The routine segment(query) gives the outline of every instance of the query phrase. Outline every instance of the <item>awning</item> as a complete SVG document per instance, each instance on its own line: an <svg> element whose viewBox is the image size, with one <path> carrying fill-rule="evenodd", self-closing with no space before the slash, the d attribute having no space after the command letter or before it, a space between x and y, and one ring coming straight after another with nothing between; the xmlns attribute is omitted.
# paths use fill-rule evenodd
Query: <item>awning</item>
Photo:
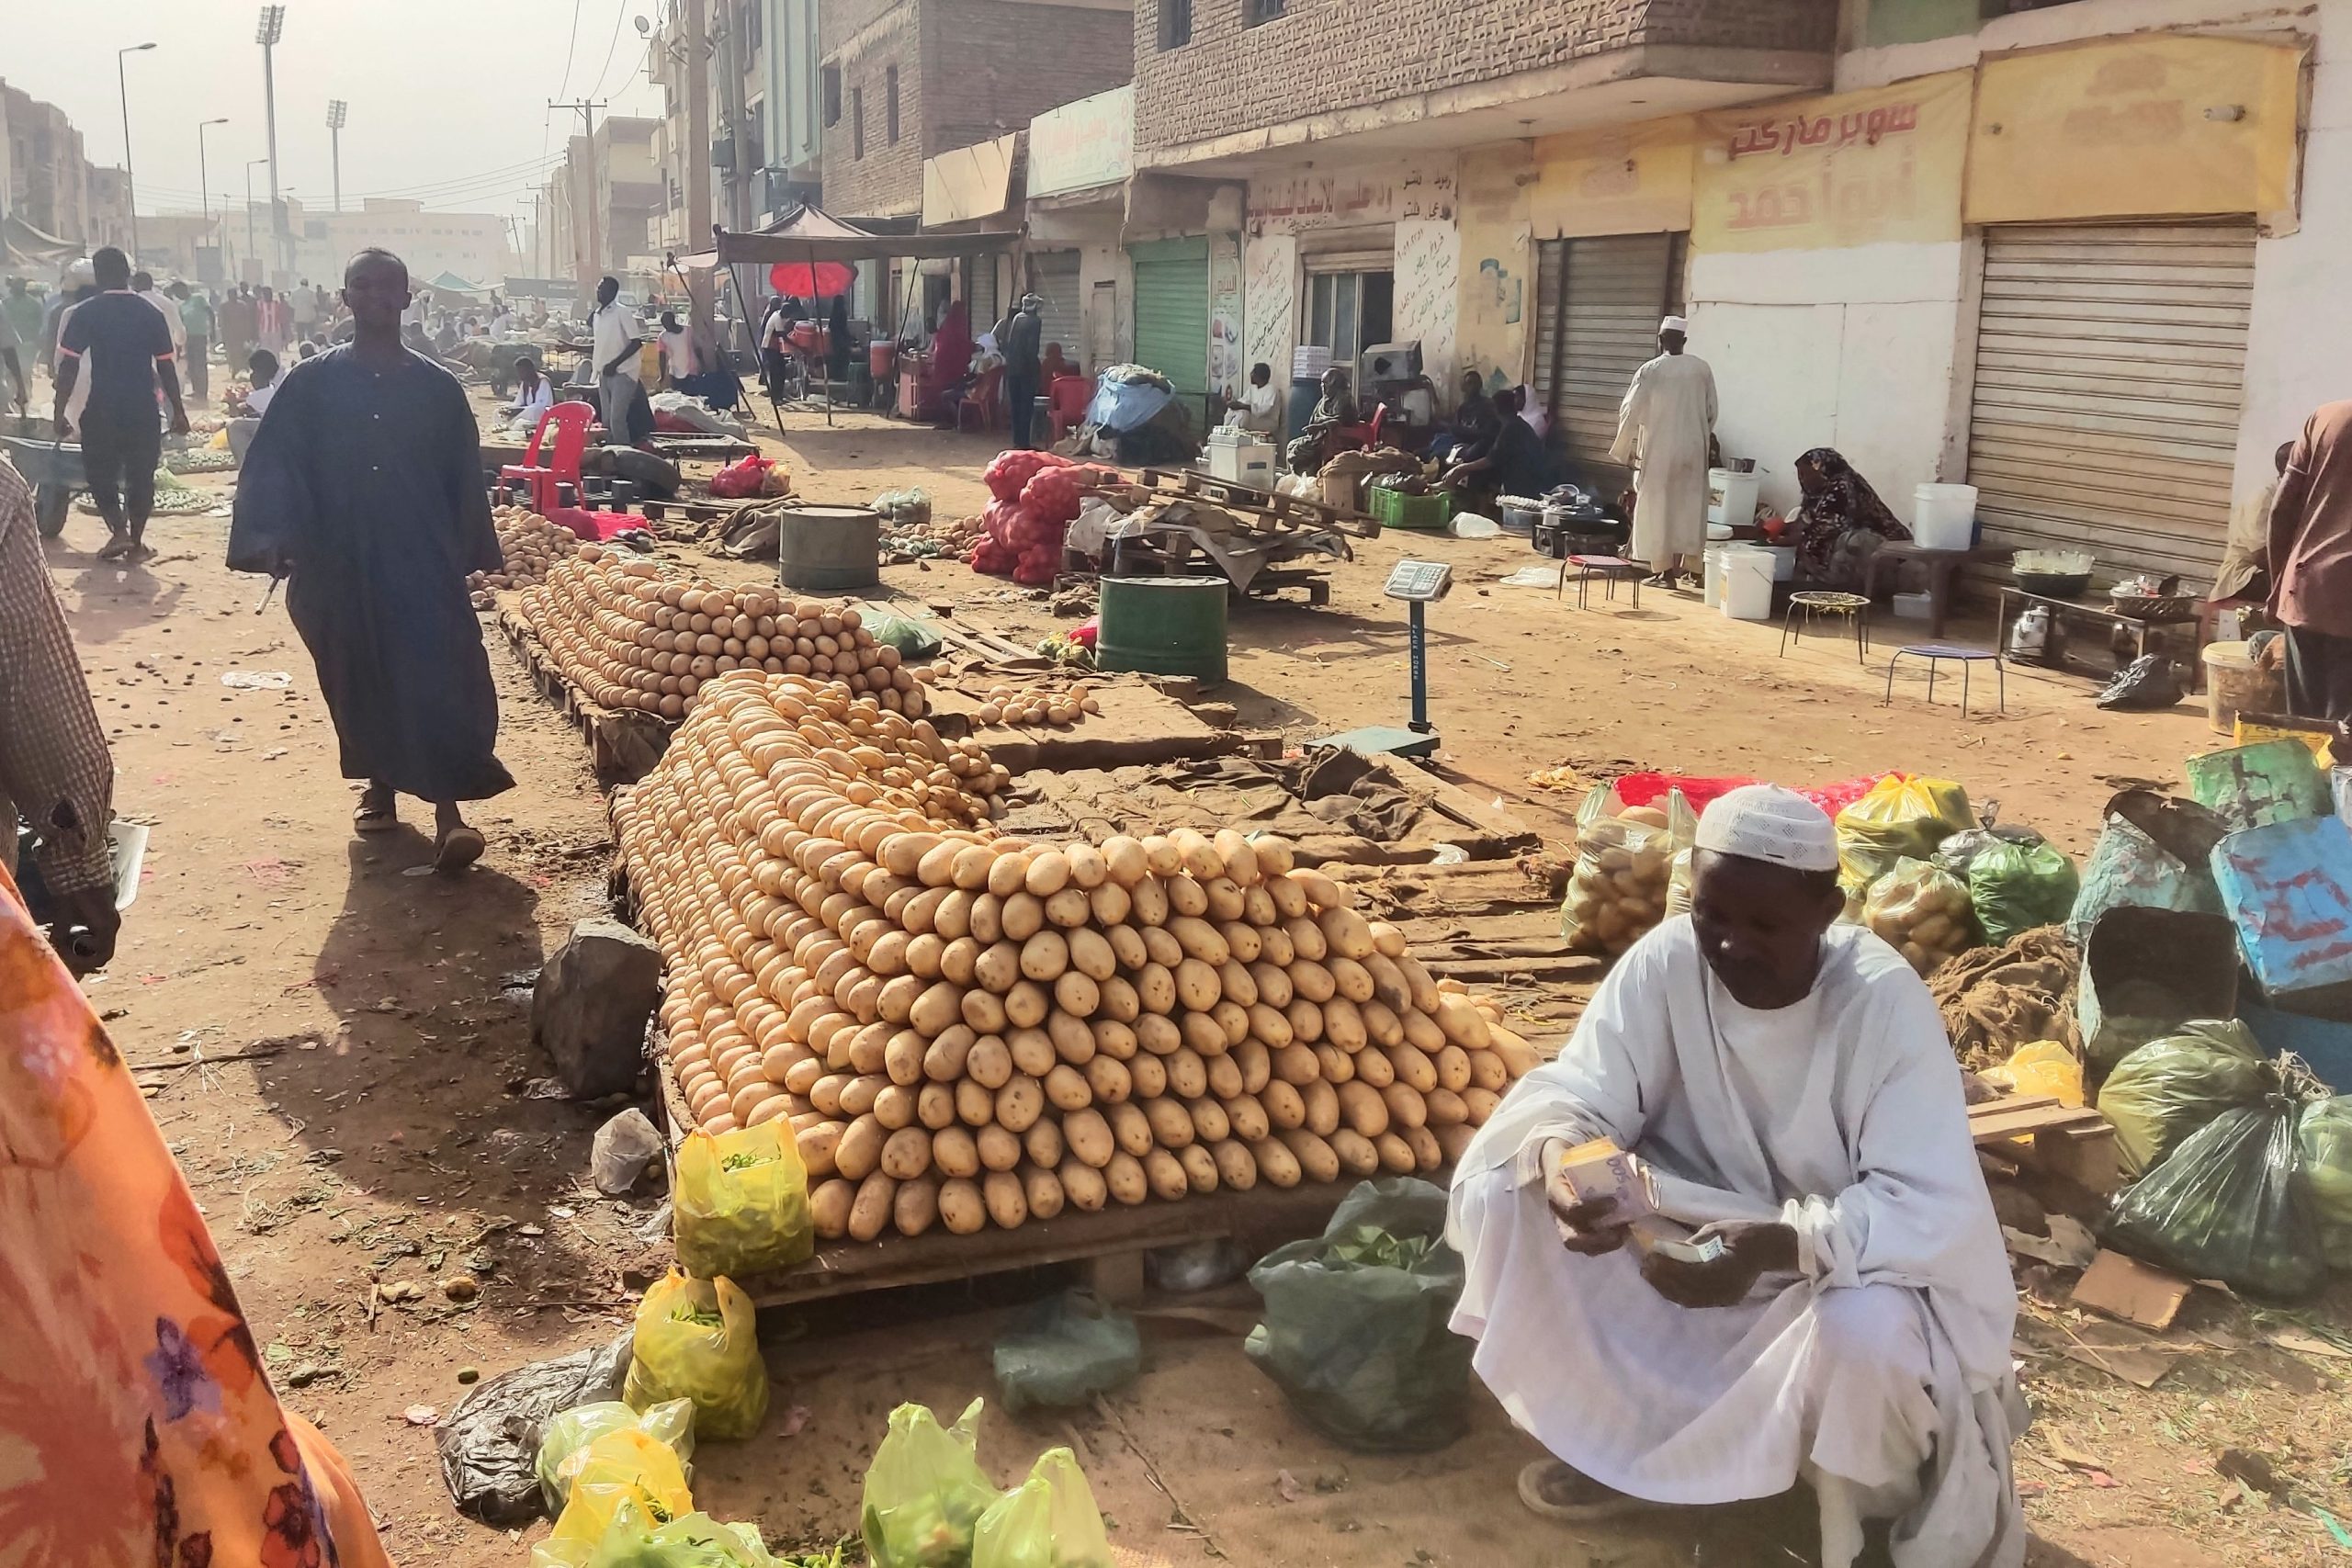
<svg viewBox="0 0 2352 1568"><path fill-rule="evenodd" d="M804 207L782 225L762 233L718 232L715 260L721 264L842 263L901 257L932 258L992 254L1012 249L1021 238L1016 231L971 232L948 235L876 233L849 225L812 207Z"/></svg>
<svg viewBox="0 0 2352 1568"><path fill-rule="evenodd" d="M85 252L81 244L49 234L14 214L9 214L0 231L0 248L11 265L67 265L81 258Z"/></svg>

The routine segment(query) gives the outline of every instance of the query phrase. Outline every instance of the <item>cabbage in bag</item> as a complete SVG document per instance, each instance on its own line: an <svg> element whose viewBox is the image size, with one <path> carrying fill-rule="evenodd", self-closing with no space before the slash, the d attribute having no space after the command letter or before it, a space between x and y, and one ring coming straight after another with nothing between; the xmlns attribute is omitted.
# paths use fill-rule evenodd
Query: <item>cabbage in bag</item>
<svg viewBox="0 0 2352 1568"><path fill-rule="evenodd" d="M943 1428L928 1407L909 1403L892 1411L886 1434L865 1477L861 1515L868 1568L962 1568L971 1562L975 1528L1000 1495L977 1465L977 1426L985 1403L976 1397L951 1428Z"/></svg>
<svg viewBox="0 0 2352 1568"><path fill-rule="evenodd" d="M1083 1472L1069 1448L1056 1448L1040 1456L1024 1483L995 1503L980 1519L974 1533L971 1568L1111 1568L1113 1558L1102 1517Z"/></svg>
<svg viewBox="0 0 2352 1568"><path fill-rule="evenodd" d="M1997 840L1979 849L1969 860L1966 881L1975 915L1988 944L2002 945L2025 931L2065 920L2079 889L2079 877L2073 861L2055 846L2043 841L2029 846Z"/></svg>
<svg viewBox="0 0 2352 1568"><path fill-rule="evenodd" d="M2224 1111L2252 1104L2278 1089L2278 1077L2243 1021L2196 1021L2127 1055L2102 1086L2096 1106L2113 1126L2122 1173L2134 1177L2164 1162L2175 1148Z"/></svg>
<svg viewBox="0 0 2352 1568"><path fill-rule="evenodd" d="M781 1118L715 1135L696 1131L686 1135L677 1153L674 1217L676 1256L682 1268L696 1277L738 1279L792 1266L812 1256L814 1237L807 1172L789 1122Z"/></svg>
<svg viewBox="0 0 2352 1568"><path fill-rule="evenodd" d="M2352 1097L2335 1097L2305 1105L2297 1132L2302 1172L2324 1259L2332 1269L2352 1273Z"/></svg>
<svg viewBox="0 0 2352 1568"><path fill-rule="evenodd" d="M2118 1199L2105 1231L2105 1240L2116 1249L2195 1279L2219 1279L2234 1289L2265 1297L2292 1300L2313 1292L2324 1280L2318 1235L2301 1176L2297 1129L2301 1108L2283 1096L2272 1096L2260 1104L2224 1111L2183 1142L2158 1166Z"/></svg>

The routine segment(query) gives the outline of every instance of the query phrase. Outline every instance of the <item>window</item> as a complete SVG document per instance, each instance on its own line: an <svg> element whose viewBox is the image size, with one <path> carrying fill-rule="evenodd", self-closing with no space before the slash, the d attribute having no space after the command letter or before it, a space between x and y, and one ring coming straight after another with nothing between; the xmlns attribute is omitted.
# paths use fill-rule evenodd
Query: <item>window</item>
<svg viewBox="0 0 2352 1568"><path fill-rule="evenodd" d="M1193 27L1193 0L1159 0L1159 49L1168 50L1182 47L1192 41Z"/></svg>
<svg viewBox="0 0 2352 1568"><path fill-rule="evenodd" d="M896 145L900 138L899 73L897 66L893 65L886 69L886 107L887 138L889 144Z"/></svg>
<svg viewBox="0 0 2352 1568"><path fill-rule="evenodd" d="M862 88L852 88L850 96L850 116L852 124L853 159L862 160L865 154Z"/></svg>
<svg viewBox="0 0 2352 1568"><path fill-rule="evenodd" d="M1285 0L1245 0L1245 27L1254 27L1280 17L1285 14Z"/></svg>
<svg viewBox="0 0 2352 1568"><path fill-rule="evenodd" d="M1307 342L1330 348L1333 363L1351 367L1365 346L1387 341L1392 325L1393 274L1385 271L1320 273L1310 276L1308 292L1309 323Z"/></svg>
<svg viewBox="0 0 2352 1568"><path fill-rule="evenodd" d="M838 124L842 117L842 81L840 69L837 65L826 64L820 69L820 87L822 101L822 123L828 127Z"/></svg>

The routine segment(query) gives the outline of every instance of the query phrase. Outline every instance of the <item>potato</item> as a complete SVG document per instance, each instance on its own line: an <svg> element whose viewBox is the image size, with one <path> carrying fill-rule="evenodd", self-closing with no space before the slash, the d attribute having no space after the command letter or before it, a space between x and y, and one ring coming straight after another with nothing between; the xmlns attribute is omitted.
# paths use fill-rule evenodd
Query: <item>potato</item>
<svg viewBox="0 0 2352 1568"><path fill-rule="evenodd" d="M921 1176L930 1168L933 1156L931 1134L918 1127L904 1126L891 1133L879 1156L882 1173L899 1180L910 1180Z"/></svg>
<svg viewBox="0 0 2352 1568"><path fill-rule="evenodd" d="M1167 1097L1145 1102L1143 1109L1157 1146L1170 1149L1182 1147L1193 1141L1195 1134L1192 1118L1182 1103Z"/></svg>
<svg viewBox="0 0 2352 1568"><path fill-rule="evenodd" d="M933 931L952 943L957 938L972 935L972 917L976 902L972 895L958 889L950 889L942 897L933 918Z"/></svg>
<svg viewBox="0 0 2352 1568"><path fill-rule="evenodd" d="M1404 1129L1402 1135L1414 1157L1417 1169L1423 1172L1434 1170L1444 1162L1443 1146L1430 1128L1424 1126Z"/></svg>
<svg viewBox="0 0 2352 1568"><path fill-rule="evenodd" d="M1075 1021L1091 1017L1101 1006L1102 991L1096 981L1077 969L1069 969L1054 982L1053 999L1056 1006Z"/></svg>
<svg viewBox="0 0 2352 1568"><path fill-rule="evenodd" d="M1149 1055L1140 1055L1127 1063L1130 1077L1132 1098L1149 1099L1165 1094L1169 1081L1164 1057Z"/></svg>
<svg viewBox="0 0 2352 1568"><path fill-rule="evenodd" d="M1015 1028L1008 1031L1005 1038L1015 1071L1040 1078L1058 1063L1058 1055L1047 1032L1039 1028Z"/></svg>
<svg viewBox="0 0 2352 1568"><path fill-rule="evenodd" d="M1082 1212L1098 1212L1104 1206L1108 1196L1106 1184L1100 1170L1072 1159L1064 1161L1057 1172L1057 1180L1069 1206Z"/></svg>
<svg viewBox="0 0 2352 1568"><path fill-rule="evenodd" d="M854 1079L847 1074L831 1074L820 1077L809 1088L808 1096L814 1107L826 1114L838 1117L845 1115L842 1103L842 1095Z"/></svg>
<svg viewBox="0 0 2352 1568"><path fill-rule="evenodd" d="M940 1185L934 1178L922 1177L904 1181L898 1188L893 1203L893 1225L899 1234L910 1236L921 1235L938 1220Z"/></svg>
<svg viewBox="0 0 2352 1568"><path fill-rule="evenodd" d="M1111 880L1089 891L1087 897L1090 912L1095 923L1107 931L1125 927L1131 916L1133 905L1132 897L1126 886Z"/></svg>
<svg viewBox="0 0 2352 1568"><path fill-rule="evenodd" d="M1137 1158L1157 1145L1150 1121L1140 1107L1132 1101L1105 1108L1103 1113L1120 1150Z"/></svg>
<svg viewBox="0 0 2352 1568"><path fill-rule="evenodd" d="M967 992L961 1001L962 1021L983 1035L999 1034L1008 1027L1008 1011L1002 997L988 989L976 988Z"/></svg>
<svg viewBox="0 0 2352 1568"><path fill-rule="evenodd" d="M1319 1005L1331 999L1337 993L1336 984L1330 972L1323 964L1311 959L1302 958L1291 964L1287 972L1294 987L1295 998Z"/></svg>
<svg viewBox="0 0 2352 1568"><path fill-rule="evenodd" d="M1464 1096L1441 1086L1424 1095L1426 1123L1433 1125L1453 1125L1467 1122L1470 1119L1470 1112Z"/></svg>
<svg viewBox="0 0 2352 1568"><path fill-rule="evenodd" d="M1460 1097L1465 1109L1467 1122L1474 1127L1482 1125L1491 1118L1500 1102L1500 1095L1476 1086L1461 1091Z"/></svg>
<svg viewBox="0 0 2352 1568"><path fill-rule="evenodd" d="M977 892L988 886L992 870L999 857L993 845L969 844L959 848L950 862L950 877L956 886L968 892Z"/></svg>
<svg viewBox="0 0 2352 1568"><path fill-rule="evenodd" d="M977 1145L971 1133L961 1125L943 1129L933 1134L932 1141L932 1157L938 1169L949 1178L970 1178L976 1176L980 1168Z"/></svg>
<svg viewBox="0 0 2352 1568"><path fill-rule="evenodd" d="M956 1235L973 1235L985 1227L989 1215L979 1185L972 1179L958 1178L942 1181L938 1195L938 1207L942 1223L948 1231Z"/></svg>
<svg viewBox="0 0 2352 1568"><path fill-rule="evenodd" d="M1442 998L1436 1012L1436 1021L1448 1039L1459 1045L1471 1049L1483 1049L1490 1044L1490 1035L1486 1021L1465 998L1448 996Z"/></svg>
<svg viewBox="0 0 2352 1568"><path fill-rule="evenodd" d="M1097 1053L1095 1037L1086 1020L1057 1010L1048 1016L1044 1030L1057 1057L1074 1066L1084 1066Z"/></svg>
<svg viewBox="0 0 2352 1568"><path fill-rule="evenodd" d="M1408 1045L1422 1053L1433 1055L1449 1043L1447 1037L1431 1014L1416 1009L1402 1015L1401 1019Z"/></svg>
<svg viewBox="0 0 2352 1568"><path fill-rule="evenodd" d="M1219 1102L1227 1121L1231 1136L1252 1142L1270 1134L1272 1126L1265 1109L1254 1096L1241 1095L1226 1098Z"/></svg>
<svg viewBox="0 0 2352 1568"><path fill-rule="evenodd" d="M1117 1147L1108 1124L1101 1113L1090 1108L1071 1112L1064 1117L1060 1126L1070 1154L1085 1165L1098 1168L1106 1165Z"/></svg>
<svg viewBox="0 0 2352 1568"><path fill-rule="evenodd" d="M851 1215L858 1192L856 1185L848 1180L837 1178L818 1184L810 1192L809 1202L812 1229L819 1237L828 1240L838 1239L847 1235Z"/></svg>
<svg viewBox="0 0 2352 1568"><path fill-rule="evenodd" d="M1335 1086L1320 1079L1301 1087L1299 1092L1306 1110L1305 1127L1319 1136L1326 1136L1339 1127L1341 1119Z"/></svg>
<svg viewBox="0 0 2352 1568"><path fill-rule="evenodd" d="M1230 1121L1216 1100L1204 1097L1186 1101L1185 1110L1192 1122L1194 1142L1211 1144L1223 1141L1230 1135Z"/></svg>
<svg viewBox="0 0 2352 1568"><path fill-rule="evenodd" d="M1381 1089L1364 1082L1353 1082L1336 1086L1336 1096L1340 1113L1348 1128L1369 1140L1388 1129L1390 1118Z"/></svg>
<svg viewBox="0 0 2352 1568"><path fill-rule="evenodd" d="M1417 1090L1424 1092L1438 1086L1438 1077L1433 1056L1408 1046L1389 1049L1382 1053L1393 1066L1397 1079Z"/></svg>
<svg viewBox="0 0 2352 1568"><path fill-rule="evenodd" d="M1423 1094L1401 1080L1379 1091L1389 1111L1392 1128L1400 1129L1422 1126L1428 1119L1427 1102Z"/></svg>
<svg viewBox="0 0 2352 1568"><path fill-rule="evenodd" d="M1246 966L1258 961L1261 956L1263 949L1262 938L1257 925L1249 919L1246 910L1242 918L1224 922L1218 933L1225 939L1232 960Z"/></svg>
<svg viewBox="0 0 2352 1568"><path fill-rule="evenodd" d="M1448 1045L1436 1054L1432 1062L1439 1088L1457 1092L1469 1087L1472 1081L1471 1055L1457 1045Z"/></svg>
<svg viewBox="0 0 2352 1568"><path fill-rule="evenodd" d="M1411 1005L1421 1012L1434 1014L1440 1004L1442 994L1435 980L1418 959L1408 956L1395 961L1411 991Z"/></svg>
<svg viewBox="0 0 2352 1568"><path fill-rule="evenodd" d="M1040 1220L1048 1220L1061 1213L1065 1201L1065 1190L1051 1166L1030 1166L1019 1172L1028 1216Z"/></svg>
<svg viewBox="0 0 2352 1568"><path fill-rule="evenodd" d="M1149 1192L1148 1178L1139 1159L1123 1151L1114 1156L1102 1174L1113 1199L1125 1205L1134 1205L1144 1201Z"/></svg>
<svg viewBox="0 0 2352 1568"><path fill-rule="evenodd" d="M1191 1191L1191 1181L1182 1162L1167 1148L1155 1148L1143 1158L1142 1165L1152 1195L1164 1201L1173 1201L1188 1196Z"/></svg>
<svg viewBox="0 0 2352 1568"><path fill-rule="evenodd" d="M796 1137L797 1151L811 1179L832 1176L836 1170L836 1149L847 1127L839 1122L824 1121L798 1133Z"/></svg>
<svg viewBox="0 0 2352 1568"><path fill-rule="evenodd" d="M991 944L1001 940L1007 940L1002 925L1003 901L994 895L983 892L975 896L971 908L971 934L983 944Z"/></svg>
<svg viewBox="0 0 2352 1568"><path fill-rule="evenodd" d="M994 1114L994 1094L977 1081L967 1078L955 1085L956 1117L966 1126L978 1129L992 1125Z"/></svg>
<svg viewBox="0 0 2352 1568"><path fill-rule="evenodd" d="M1201 959L1188 956L1178 963L1171 978L1179 1005L1189 1010L1205 1011L1224 997L1222 983L1217 970Z"/></svg>
<svg viewBox="0 0 2352 1568"><path fill-rule="evenodd" d="M1293 1085L1275 1078L1263 1086L1255 1095L1275 1129L1304 1126L1306 1119L1306 1107L1299 1090Z"/></svg>
<svg viewBox="0 0 2352 1568"><path fill-rule="evenodd" d="M1016 892L1005 897L998 913L998 924L1004 939L1016 943L1024 943L1046 925L1046 906L1041 900L1025 892Z"/></svg>
<svg viewBox="0 0 2352 1568"><path fill-rule="evenodd" d="M1304 888L1287 875L1268 877L1263 886L1279 916L1286 922L1305 917L1308 909L1308 901Z"/></svg>
<svg viewBox="0 0 2352 1568"><path fill-rule="evenodd" d="M947 942L941 951L939 968L941 978L960 987L968 987L976 983L978 961L985 948L975 939L966 934Z"/></svg>
<svg viewBox="0 0 2352 1568"><path fill-rule="evenodd" d="M965 1060L965 1071L970 1080L989 1090L1002 1088L1010 1079L1014 1069L1010 1049L1003 1038L992 1032L978 1036L968 1048Z"/></svg>
<svg viewBox="0 0 2352 1568"><path fill-rule="evenodd" d="M1102 885L1109 875L1107 860L1102 852L1094 846L1081 842L1071 844L1065 852L1069 883L1083 890L1091 890Z"/></svg>
<svg viewBox="0 0 2352 1568"><path fill-rule="evenodd" d="M1125 1024L1135 1024L1144 1011L1136 987L1122 975L1098 983L1097 1015Z"/></svg>
<svg viewBox="0 0 2352 1568"><path fill-rule="evenodd" d="M1006 941L1000 941L982 952L975 962L974 977L978 984L988 991L1001 995L1010 990L1023 975L1023 959L1024 949Z"/></svg>
<svg viewBox="0 0 2352 1568"><path fill-rule="evenodd" d="M1098 982L1111 978L1117 972L1118 960L1110 942L1101 932L1082 928L1063 936L1058 932L1041 932L1030 940L1033 945L1050 933L1063 943L1066 964ZM1024 946L1023 972L1036 979L1046 981L1058 976L1059 970L1051 975L1035 973L1030 967L1027 950Z"/></svg>
<svg viewBox="0 0 2352 1568"><path fill-rule="evenodd" d="M1458 1164L1476 1134L1476 1127L1469 1124L1432 1128L1439 1145L1443 1161L1450 1164Z"/></svg>
<svg viewBox="0 0 2352 1568"><path fill-rule="evenodd" d="M1373 1140L1382 1169L1394 1174L1410 1174L1419 1169L1418 1159L1413 1147L1396 1131L1381 1134Z"/></svg>
<svg viewBox="0 0 2352 1568"><path fill-rule="evenodd" d="M909 1086L921 1082L924 1076L924 1062L929 1040L914 1029L909 1028L894 1033L885 1046L884 1069L894 1084Z"/></svg>
<svg viewBox="0 0 2352 1568"><path fill-rule="evenodd" d="M1231 958L1230 947L1215 925L1202 919L1182 914L1170 917L1164 929L1176 940L1186 957L1200 961L1213 971L1220 967Z"/></svg>
<svg viewBox="0 0 2352 1568"><path fill-rule="evenodd" d="M1321 1068L1313 1048L1295 1043L1272 1052L1273 1076L1280 1081L1292 1086L1300 1086L1319 1079Z"/></svg>
<svg viewBox="0 0 2352 1568"><path fill-rule="evenodd" d="M1056 1063L1046 1075L1043 1087L1046 1099L1061 1111L1080 1111L1092 1103L1093 1096L1089 1079L1077 1069L1064 1063Z"/></svg>
<svg viewBox="0 0 2352 1568"><path fill-rule="evenodd" d="M1263 1089L1271 1077L1272 1050L1261 1042L1246 1041L1233 1049L1232 1055L1242 1075L1242 1092L1255 1094Z"/></svg>
<svg viewBox="0 0 2352 1568"><path fill-rule="evenodd" d="M1303 1173L1298 1160L1287 1146L1276 1138L1268 1138L1250 1145L1249 1150L1255 1163L1258 1174L1272 1186L1284 1189L1295 1187L1302 1179Z"/></svg>
<svg viewBox="0 0 2352 1568"><path fill-rule="evenodd" d="M1236 1017L1230 1019L1221 1010L1230 1008L1230 1004L1221 1002L1209 1013L1184 1011L1175 1015L1183 1046L1204 1057L1227 1053L1235 1037L1247 1038L1247 1017L1235 1010ZM1232 1034L1228 1036L1228 1021L1234 1025Z"/></svg>
<svg viewBox="0 0 2352 1568"><path fill-rule="evenodd" d="M1142 879L1150 869L1148 854L1141 843L1132 837L1118 835L1106 840L1101 847L1101 853L1111 881L1125 886L1132 886Z"/></svg>
<svg viewBox="0 0 2352 1568"><path fill-rule="evenodd" d="M917 1118L918 1101L915 1090L908 1086L886 1082L876 1092L872 1109L875 1117L885 1129L894 1132L912 1125Z"/></svg>
<svg viewBox="0 0 2352 1568"><path fill-rule="evenodd" d="M1099 1013L1087 1021L1098 1055L1124 1062L1134 1056L1140 1048L1136 1031L1128 1024Z"/></svg>
<svg viewBox="0 0 2352 1568"><path fill-rule="evenodd" d="M1509 1087L1511 1076L1500 1048L1491 1048L1486 1051L1467 1053L1472 1088L1498 1095Z"/></svg>
<svg viewBox="0 0 2352 1568"><path fill-rule="evenodd" d="M878 1166L887 1136L886 1131L871 1114L861 1114L854 1119L835 1145L835 1168L842 1177L853 1182L863 1182Z"/></svg>
<svg viewBox="0 0 2352 1568"><path fill-rule="evenodd" d="M1329 1144L1310 1130L1285 1130L1279 1136L1280 1142L1294 1156L1306 1179L1321 1182L1337 1180L1341 1171L1340 1161Z"/></svg>
<svg viewBox="0 0 2352 1568"><path fill-rule="evenodd" d="M858 1186L848 1221L848 1235L852 1239L862 1242L875 1240L889 1224L892 1218L898 1183L891 1176L877 1170L865 1177Z"/></svg>
<svg viewBox="0 0 2352 1568"><path fill-rule="evenodd" d="M1370 1138L1344 1126L1333 1134L1326 1140L1339 1162L1342 1173L1351 1179L1371 1177L1380 1168L1378 1151Z"/></svg>
<svg viewBox="0 0 2352 1568"><path fill-rule="evenodd" d="M1204 1144L1196 1143L1175 1152L1175 1156L1187 1178L1191 1191L1198 1195L1215 1191L1219 1185L1219 1171L1214 1156Z"/></svg>
<svg viewBox="0 0 2352 1568"><path fill-rule="evenodd" d="M978 1130L976 1144L981 1166L988 1171L1010 1171L1018 1165L1025 1151L1021 1137L1002 1127L992 1123Z"/></svg>
<svg viewBox="0 0 2352 1568"><path fill-rule="evenodd" d="M1355 1076L1353 1055L1329 1043L1320 1043L1312 1048L1317 1057L1321 1080L1329 1084L1336 1085L1351 1081Z"/></svg>
<svg viewBox="0 0 2352 1568"><path fill-rule="evenodd" d="M1059 977L1069 966L1070 954L1069 942L1058 930L1041 930L1029 937L1019 951L1017 962L1019 975L1035 982L1049 983Z"/></svg>
<svg viewBox="0 0 2352 1568"><path fill-rule="evenodd" d="M1351 908L1324 907L1317 918L1317 923L1331 953L1352 961L1360 961L1375 953L1376 948L1368 922Z"/></svg>
<svg viewBox="0 0 2352 1568"><path fill-rule="evenodd" d="M1375 1000L1377 988L1374 976L1364 965L1351 959L1333 954L1324 961L1325 966L1331 974L1337 996L1355 1005Z"/></svg>
<svg viewBox="0 0 2352 1568"><path fill-rule="evenodd" d="M1368 1042L1369 1033L1357 1005L1344 997L1335 996L1321 1003L1321 1016L1324 1039L1332 1046L1342 1052L1352 1053L1363 1050Z"/></svg>
<svg viewBox="0 0 2352 1568"><path fill-rule="evenodd" d="M1106 941L1117 966L1129 971L1140 968L1149 958L1148 949L1143 938L1135 929L1123 924L1113 923L1103 927L1102 934ZM1097 980L1108 980L1111 976L1096 976ZM1074 952L1077 935L1089 933L1073 933Z"/></svg>
<svg viewBox="0 0 2352 1568"><path fill-rule="evenodd" d="M1017 1073L1012 1080L997 1091L995 1108L997 1125L1016 1135L1025 1131L1042 1113L1045 1102L1042 1087L1037 1079Z"/></svg>
<svg viewBox="0 0 2352 1568"><path fill-rule="evenodd" d="M1133 1091L1133 1076L1129 1068L1122 1060L1107 1055L1097 1055L1087 1063L1082 1070L1091 1099L1107 1103L1120 1103L1129 1099Z"/></svg>
<svg viewBox="0 0 2352 1568"><path fill-rule="evenodd" d="M1162 927L1148 926L1134 928L1144 948L1148 962L1172 970L1186 956L1181 943Z"/></svg>

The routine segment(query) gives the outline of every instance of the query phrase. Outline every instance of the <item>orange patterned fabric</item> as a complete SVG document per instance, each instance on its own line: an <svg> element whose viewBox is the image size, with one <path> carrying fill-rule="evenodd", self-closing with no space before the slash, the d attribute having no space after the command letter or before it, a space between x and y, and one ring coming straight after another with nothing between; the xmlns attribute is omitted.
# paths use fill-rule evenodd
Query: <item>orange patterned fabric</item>
<svg viewBox="0 0 2352 1568"><path fill-rule="evenodd" d="M260 1366L256 1347L205 1224L114 1043L28 918L14 884L0 874L0 1562L98 1568L153 1562L155 1568L389 1568L389 1561L342 1457L308 1424L280 1407Z"/></svg>

